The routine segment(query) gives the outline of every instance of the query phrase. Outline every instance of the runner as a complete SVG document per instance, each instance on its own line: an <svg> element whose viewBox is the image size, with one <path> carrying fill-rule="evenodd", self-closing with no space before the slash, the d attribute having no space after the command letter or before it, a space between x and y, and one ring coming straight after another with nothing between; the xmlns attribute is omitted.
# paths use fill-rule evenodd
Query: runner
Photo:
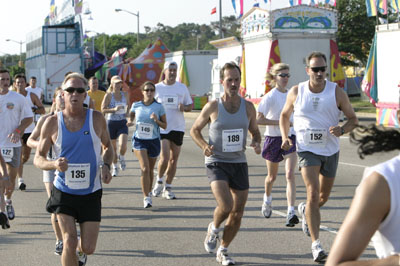
<svg viewBox="0 0 400 266"><path fill-rule="evenodd" d="M270 70L267 75L267 79L270 80L271 85L274 87L271 91L264 95L258 107L257 122L260 125L266 125L264 146L262 152L262 157L266 160L266 164L268 173L265 180L265 190L261 213L266 218L270 218L272 211L272 187L277 177L279 164L281 161L286 160L285 166L287 183L286 190L287 202L288 206L286 222L286 226L291 227L295 226L299 221L295 211L296 187L294 171L295 171L297 157L295 153L296 149L294 145L289 151L281 150L282 140L279 125L279 116L286 101L287 91L286 87L290 78L289 65L282 63L276 63ZM292 127L290 133L290 137L293 143L295 143L295 136Z"/></svg>
<svg viewBox="0 0 400 266"><path fill-rule="evenodd" d="M400 219L400 181L399 177L400 169L400 154L390 160L369 168L365 169L363 178L356 191L353 201L336 237L330 252L326 265L369 265L400 265L400 233L399 229ZM365 155L370 155L377 152L386 152L400 149L400 134L398 129L386 130L379 129L374 125L367 127L359 126L355 131L351 133L351 141L359 144L358 153L362 159ZM360 261L356 261L366 248L371 239L379 259Z"/></svg>
<svg viewBox="0 0 400 266"><path fill-rule="evenodd" d="M239 229L248 195L249 183L247 160L245 155L247 132L250 132L252 139L250 146L254 148L256 154L261 154L260 146L261 138L256 119L256 112L253 104L246 101L238 95L240 83L240 69L235 63L226 63L220 71L220 81L224 88L224 93L220 99L207 103L194 123L190 133L196 144L203 150L210 186L217 203L214 213L213 221L209 225L204 245L207 252L215 252L219 238L219 232L223 230L223 236L216 257L217 261L223 265L234 265L235 261L228 255L228 248ZM209 123L209 142L207 143L200 131Z"/></svg>
<svg viewBox="0 0 400 266"><path fill-rule="evenodd" d="M127 106L129 106L128 95L122 90L122 86L123 82L119 76L113 76L111 79L111 83L103 100L102 105L102 112L106 115L106 119L114 151L115 156L113 160L112 171L112 175L113 177L117 176L119 171L117 164L119 159L120 164L119 168L124 171L126 167L125 156L127 148L128 129L127 124L126 115L127 117ZM117 139L118 141L118 146L119 148L117 153Z"/></svg>
<svg viewBox="0 0 400 266"><path fill-rule="evenodd" d="M307 202L298 204L298 210L302 217L302 227L305 234L311 237L312 243L311 248L314 262L324 262L327 256L319 240L320 209L328 200L335 179L339 157L339 137L353 129L358 121L346 93L334 83L326 80L326 72L327 68L326 57L322 52L312 52L307 58L306 71L310 79L295 86L289 91L285 105L281 113L280 126L282 137L282 149L289 150L295 145L289 137L290 118L294 110L293 118L297 149L302 176L307 190ZM338 126L341 109L349 120L342 126Z"/></svg>
<svg viewBox="0 0 400 266"><path fill-rule="evenodd" d="M32 133L28 139L27 144L30 148L35 149L39 146L39 140L40 132L44 123L46 119L54 114L53 112L48 114L41 117ZM59 226L56 213L51 213L51 220L52 225L56 238L55 251L53 252L57 255L62 255L63 245L61 230ZM54 180L55 176L55 170L43 170L43 180L46 190L49 199L50 198ZM61 87L57 87L54 93L53 99L53 103L55 107L55 112L63 111L64 107L64 102L62 89ZM47 155L48 160L55 159L52 155L54 155L51 148L48 157Z"/></svg>
<svg viewBox="0 0 400 266"><path fill-rule="evenodd" d="M64 79L62 86L65 105L64 110L46 119L41 131L39 144L34 161L35 166L43 170L56 170L56 176L50 198L46 206L48 211L57 215L63 238L63 250L61 258L62 265L76 265L79 258L79 265L86 265L87 255L92 254L95 250L100 226L101 214L102 181L107 184L111 181L110 166L113 156L113 151L105 120L102 114L91 109L84 108L83 103L86 93L87 82L83 75L76 73L71 73ZM47 160L47 154L52 146L56 160ZM80 224L80 238L78 238L75 222ZM102 168L101 161L105 162ZM103 156L101 156L103 147Z"/></svg>
<svg viewBox="0 0 400 266"><path fill-rule="evenodd" d="M9 221L6 212L6 206L4 197L5 189L10 187L11 183L10 184L10 179L7 171L7 167L3 157L0 151L0 224L3 230L4 229L9 229L10 227Z"/></svg>
<svg viewBox="0 0 400 266"><path fill-rule="evenodd" d="M139 161L141 169L141 183L144 200L144 208L152 207L151 191L154 175L154 167L158 156L160 152L160 128L164 129L167 127L165 111L162 105L154 99L155 89L155 85L151 82L147 81L140 87L143 95L143 101L135 102L132 106L130 112L129 126L133 125L133 121L135 118L136 125L136 129L132 139L132 146L135 154Z"/></svg>
<svg viewBox="0 0 400 266"><path fill-rule="evenodd" d="M167 199L176 199L175 195L172 191L172 183L176 173L178 160L183 142L183 138L185 130L185 121L183 112L190 112L192 109L192 100L188 89L185 84L176 81L177 73L177 64L173 61L169 61L164 64L163 74L166 75L162 82L156 84L156 91L155 98L158 102L162 103L165 109L167 120L167 129L161 129L161 153L158 165L158 170L157 181L151 194L156 197L162 193L162 196ZM163 185L164 175L166 176L165 185Z"/></svg>
<svg viewBox="0 0 400 266"><path fill-rule="evenodd" d="M13 220L15 217L15 212L11 198L14 191L16 178L21 160L21 140L24 130L33 122L33 113L25 97L24 97L16 92L9 90L10 82L10 75L8 70L0 70L0 119L1 123L0 132L0 144L1 152L6 163L8 173L10 178L11 184L5 193L7 214L9 220Z"/></svg>

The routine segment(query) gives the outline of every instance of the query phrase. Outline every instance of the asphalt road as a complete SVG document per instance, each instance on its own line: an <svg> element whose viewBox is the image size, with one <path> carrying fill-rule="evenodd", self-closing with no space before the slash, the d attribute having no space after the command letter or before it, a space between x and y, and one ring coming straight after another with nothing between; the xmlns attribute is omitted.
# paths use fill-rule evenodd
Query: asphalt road
<svg viewBox="0 0 400 266"><path fill-rule="evenodd" d="M117 177L108 185L104 185L102 222L96 252L88 258L88 265L217 265L215 255L206 253L203 246L207 225L211 221L215 203L209 187L204 166L204 158L201 152L190 138L187 130L185 137L173 190L177 196L177 200L166 200L162 198L153 198L153 208L143 209L138 162L132 152L127 152L127 169ZM265 161L248 148L247 152L251 187L241 229L229 249L229 253L236 261L238 265L314 265L311 253L311 240L302 233L300 224L293 228L285 228L286 199L285 192L286 185L282 165L273 190L273 216L267 220L260 213L266 172ZM25 179L28 189L24 192L16 191L13 197L16 217L11 223L11 230L0 230L0 265L60 265L60 257L53 254L55 239L50 223L50 215L44 210L47 196L43 185L41 172L32 165L32 155L25 167ZM365 167L384 161L398 154L397 152L379 154L360 160L356 153L356 147L350 144L348 137L344 135L341 139L341 151L338 173L330 199L320 212L322 217L320 238L324 248L329 251L336 233L342 222ZM299 172L297 172L297 204L305 199L305 188ZM375 253L373 247L368 247L362 258L373 258ZM194 120L195 114L187 115L187 129L189 129ZM361 123L372 123L373 119L364 117Z"/></svg>

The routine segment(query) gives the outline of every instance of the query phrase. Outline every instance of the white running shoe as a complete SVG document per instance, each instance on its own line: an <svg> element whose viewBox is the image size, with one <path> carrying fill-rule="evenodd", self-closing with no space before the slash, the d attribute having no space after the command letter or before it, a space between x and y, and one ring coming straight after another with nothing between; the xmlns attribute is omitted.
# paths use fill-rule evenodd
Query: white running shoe
<svg viewBox="0 0 400 266"><path fill-rule="evenodd" d="M163 182L157 181L157 182L154 187L152 191L152 195L156 197L158 197L160 195L163 188Z"/></svg>
<svg viewBox="0 0 400 266"><path fill-rule="evenodd" d="M118 176L119 171L118 168L119 167L113 166L112 168L112 172L111 173L112 177L114 177Z"/></svg>
<svg viewBox="0 0 400 266"><path fill-rule="evenodd" d="M13 220L15 217L15 211L11 200L6 200L6 209L7 215L9 220Z"/></svg>
<svg viewBox="0 0 400 266"><path fill-rule="evenodd" d="M126 163L125 159L121 159L121 158L119 155L120 168L123 172L126 168Z"/></svg>
<svg viewBox="0 0 400 266"><path fill-rule="evenodd" d="M262 209L261 211L263 216L266 218L270 218L270 217L272 213L272 205L271 203L263 202Z"/></svg>
<svg viewBox="0 0 400 266"><path fill-rule="evenodd" d="M144 208L148 208L152 207L152 201L151 197L145 197L143 201L144 205Z"/></svg>
<svg viewBox="0 0 400 266"><path fill-rule="evenodd" d="M79 266L85 266L87 262L87 255L85 253L81 252L79 252L77 251L78 260L79 264Z"/></svg>
<svg viewBox="0 0 400 266"><path fill-rule="evenodd" d="M320 241L319 239L312 243L311 250L312 248L312 253L314 261L317 262L322 263L320 262L325 262L326 259L328 255L327 254L323 249L321 245Z"/></svg>
<svg viewBox="0 0 400 266"><path fill-rule="evenodd" d="M176 199L176 197L174 193L173 193L171 188L169 186L168 188L164 188L163 192L162 193L162 197L163 197L169 200L174 199Z"/></svg>
<svg viewBox="0 0 400 266"><path fill-rule="evenodd" d="M235 261L227 254L227 250L224 250L218 249L216 258L217 262L221 263L223 265L235 265Z"/></svg>
<svg viewBox="0 0 400 266"><path fill-rule="evenodd" d="M305 212L305 207L306 207L304 202L301 202L298 206L298 212L302 217L302 228L303 232L306 236L310 236L310 234L306 219Z"/></svg>
<svg viewBox="0 0 400 266"><path fill-rule="evenodd" d="M26 184L24 183L24 179L22 178L18 178L18 187L21 191L25 191L26 189Z"/></svg>
<svg viewBox="0 0 400 266"><path fill-rule="evenodd" d="M219 235L214 233L212 229L212 222L211 222L208 227L208 229L206 237L204 241L204 245L205 249L208 253L215 253L216 247L217 247L217 243L219 239Z"/></svg>
<svg viewBox="0 0 400 266"><path fill-rule="evenodd" d="M62 240L58 240L55 245L55 249L54 253L57 255L61 255L63 250L63 242Z"/></svg>

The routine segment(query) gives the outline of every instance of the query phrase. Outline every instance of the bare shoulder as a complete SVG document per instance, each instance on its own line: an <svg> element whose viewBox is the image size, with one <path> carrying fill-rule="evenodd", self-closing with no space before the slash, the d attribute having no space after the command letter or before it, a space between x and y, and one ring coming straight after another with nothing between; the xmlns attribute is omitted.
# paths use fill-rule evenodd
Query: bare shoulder
<svg viewBox="0 0 400 266"><path fill-rule="evenodd" d="M256 115L256 110L253 102L251 102L247 100L245 100L246 106L246 110L248 115Z"/></svg>
<svg viewBox="0 0 400 266"><path fill-rule="evenodd" d="M104 117L102 113L96 110L91 111L93 112L93 120L94 124L98 123L102 123L100 122L105 121Z"/></svg>

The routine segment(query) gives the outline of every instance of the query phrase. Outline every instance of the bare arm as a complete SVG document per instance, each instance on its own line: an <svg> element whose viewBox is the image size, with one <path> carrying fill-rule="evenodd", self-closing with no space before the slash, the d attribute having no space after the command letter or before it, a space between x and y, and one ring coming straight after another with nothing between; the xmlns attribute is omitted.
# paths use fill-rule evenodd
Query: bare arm
<svg viewBox="0 0 400 266"><path fill-rule="evenodd" d="M45 109L42 103L39 98L38 98L36 94L32 93L29 95L31 95L32 103L38 108L36 109L35 109L34 113L37 114L45 114Z"/></svg>
<svg viewBox="0 0 400 266"><path fill-rule="evenodd" d="M159 117L161 118L159 120L156 115L153 112L150 117L152 119L153 119L158 126L164 129L167 127L166 114L165 114Z"/></svg>
<svg viewBox="0 0 400 266"><path fill-rule="evenodd" d="M261 149L260 145L261 141L261 136L257 123L256 115L256 111L254 106L252 102L246 101L246 111L248 116L249 122L249 129L248 129L251 135L252 141L250 144L251 148L252 146L257 155L261 153Z"/></svg>
<svg viewBox="0 0 400 266"><path fill-rule="evenodd" d="M110 113L116 113L114 112L118 111L118 107L110 108L108 108L109 105L111 101L111 93L107 93L103 99L102 106L101 105L101 110L103 114Z"/></svg>
<svg viewBox="0 0 400 266"><path fill-rule="evenodd" d="M280 117L279 124L282 137L282 149L287 150L288 150L294 145L288 135L289 134L290 124L290 118L293 112L294 108L294 104L296 100L298 92L298 86L293 86L290 90L287 95L286 102L282 110Z"/></svg>
<svg viewBox="0 0 400 266"><path fill-rule="evenodd" d="M258 125L279 125L279 120L271 120L266 118L263 113L259 112L257 112L257 120L256 120Z"/></svg>
<svg viewBox="0 0 400 266"><path fill-rule="evenodd" d="M129 115L127 123L128 128L129 127L134 125L135 113L136 112L130 112Z"/></svg>
<svg viewBox="0 0 400 266"><path fill-rule="evenodd" d="M28 139L27 143L28 147L36 149L39 144L39 138L41 129L46 119L47 118L52 115L49 114L45 116L42 116L37 123L33 131Z"/></svg>
<svg viewBox="0 0 400 266"><path fill-rule="evenodd" d="M95 107L94 100L90 98L89 101L89 108L95 110Z"/></svg>
<svg viewBox="0 0 400 266"><path fill-rule="evenodd" d="M213 153L213 146L208 144L201 133L202 130L211 119L211 115L215 112L217 112L217 102L215 101L211 101L213 102L208 102L203 108L200 114L195 121L190 131L190 134L195 143L201 148L205 156L211 156Z"/></svg>
<svg viewBox="0 0 400 266"><path fill-rule="evenodd" d="M374 171L362 182L355 195L353 201L346 217L341 227L332 247L326 264L327 266L338 265L397 265L399 261L399 256L391 256L383 260L356 261L365 249L373 235L390 210L390 192L389 187L384 177ZM392 264L388 262L393 262Z"/></svg>
<svg viewBox="0 0 400 266"><path fill-rule="evenodd" d="M339 137L342 135L341 132L342 127L345 133L352 131L357 125L358 124L358 120L354 111L353 107L352 107L347 95L344 90L338 87L336 87L336 99L338 108L343 111L344 115L347 117L348 121L341 127L337 125L338 126L333 126L329 129L331 134L336 135L334 136Z"/></svg>

